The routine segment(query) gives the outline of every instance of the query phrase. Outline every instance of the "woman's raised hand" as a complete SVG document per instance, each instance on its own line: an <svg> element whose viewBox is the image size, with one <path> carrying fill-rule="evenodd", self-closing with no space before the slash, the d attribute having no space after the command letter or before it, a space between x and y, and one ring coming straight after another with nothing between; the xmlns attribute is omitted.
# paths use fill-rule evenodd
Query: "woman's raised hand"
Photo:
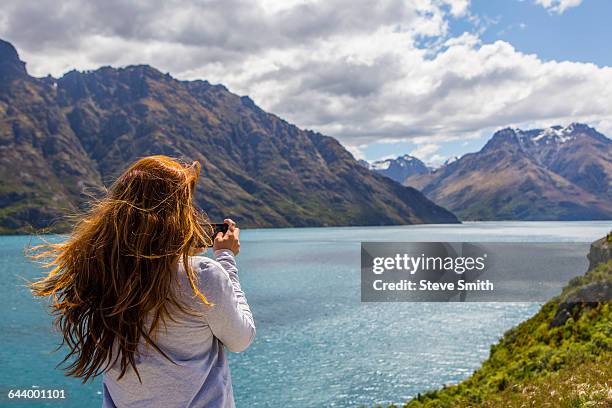
<svg viewBox="0 0 612 408"><path fill-rule="evenodd" d="M218 233L214 238L213 249L216 250L227 249L232 251L234 255L238 255L240 248L240 244L239 237L240 229L236 225L234 221L230 219L225 219L224 223L229 225L227 232L224 234Z"/></svg>

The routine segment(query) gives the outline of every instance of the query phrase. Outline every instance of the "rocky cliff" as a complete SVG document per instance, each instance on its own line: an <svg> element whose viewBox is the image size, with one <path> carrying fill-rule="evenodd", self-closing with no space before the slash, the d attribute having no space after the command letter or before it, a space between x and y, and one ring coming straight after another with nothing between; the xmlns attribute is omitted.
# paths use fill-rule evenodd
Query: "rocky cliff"
<svg viewBox="0 0 612 408"><path fill-rule="evenodd" d="M601 263L605 263L612 260L612 232L605 237L592 243L590 249L589 253L587 257L589 261L589 270L591 270Z"/></svg>

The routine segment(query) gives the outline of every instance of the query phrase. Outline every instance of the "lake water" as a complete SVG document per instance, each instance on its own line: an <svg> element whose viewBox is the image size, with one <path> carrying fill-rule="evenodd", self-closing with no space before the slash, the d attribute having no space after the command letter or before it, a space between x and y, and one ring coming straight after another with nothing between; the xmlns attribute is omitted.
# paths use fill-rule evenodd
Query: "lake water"
<svg viewBox="0 0 612 408"><path fill-rule="evenodd" d="M471 374L488 355L490 347L505 331L535 313L540 304L529 303L360 303L360 241L466 241L489 242L585 242L585 256L590 242L604 235L612 228L612 222L484 222L453 225L245 230L242 234L242 252L238 258L241 280L254 313L258 331L257 339L247 352L230 356L235 395L238 407L344 407L404 401L420 392L464 379ZM23 281L40 275L40 271L23 258L23 248L30 241L27 236L0 237L0 300L3 317L0 321L0 406L27 406L80 407L99 406L101 402L101 384L99 379L87 385L66 377L54 367L61 359L62 353L53 353L59 338L51 329L51 320L41 302L33 301ZM65 389L67 398L60 402L8 401L8 389L27 389L37 385L42 389ZM584 271L588 263L584 257Z"/></svg>

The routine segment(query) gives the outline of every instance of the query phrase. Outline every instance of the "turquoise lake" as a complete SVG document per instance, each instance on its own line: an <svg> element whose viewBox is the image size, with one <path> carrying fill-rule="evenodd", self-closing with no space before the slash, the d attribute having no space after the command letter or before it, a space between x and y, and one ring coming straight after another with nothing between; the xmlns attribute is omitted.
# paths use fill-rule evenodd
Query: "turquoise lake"
<svg viewBox="0 0 612 408"><path fill-rule="evenodd" d="M238 258L241 280L257 322L257 339L247 351L230 357L237 407L346 407L405 401L419 392L460 381L470 375L488 355L490 347L507 329L536 313L539 303L360 303L360 241L465 241L488 242L582 242L584 247L582 272L586 271L588 243L605 235L612 227L612 222L599 222L486 222L451 225L242 230L242 251ZM0 299L3 317L0 321L0 406L96 407L101 405L101 379L85 385L78 380L65 377L55 366L61 361L62 352L53 352L59 341L43 303L32 299L23 283L41 274L34 264L24 259L22 252L31 239L25 236L0 236ZM30 389L34 386L44 389L65 389L67 399L58 401L8 400L9 389Z"/></svg>

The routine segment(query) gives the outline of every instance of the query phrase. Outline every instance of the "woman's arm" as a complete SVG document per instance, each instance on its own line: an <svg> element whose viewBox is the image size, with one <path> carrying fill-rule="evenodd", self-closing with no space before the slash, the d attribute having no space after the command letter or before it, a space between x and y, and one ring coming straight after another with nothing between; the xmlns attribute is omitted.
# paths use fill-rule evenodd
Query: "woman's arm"
<svg viewBox="0 0 612 408"><path fill-rule="evenodd" d="M255 336L255 323L244 293L241 288L237 274L237 269L233 253L228 250L215 250L216 263L209 260L200 264L201 276L200 283L202 291L212 306L205 306L205 317L214 335L232 352L244 351L251 343Z"/></svg>
<svg viewBox="0 0 612 408"><path fill-rule="evenodd" d="M210 267L204 274L208 281L203 285L202 290L205 295L214 305L207 307L207 319L213 333L230 351L243 351L250 345L255 336L255 325L251 311L240 285L237 273L238 271L235 260L235 256L239 251L240 247L239 236L240 231L232 220L226 218L225 223L229 224L228 230L225 234L214 237L214 254L217 262L209 263Z"/></svg>

